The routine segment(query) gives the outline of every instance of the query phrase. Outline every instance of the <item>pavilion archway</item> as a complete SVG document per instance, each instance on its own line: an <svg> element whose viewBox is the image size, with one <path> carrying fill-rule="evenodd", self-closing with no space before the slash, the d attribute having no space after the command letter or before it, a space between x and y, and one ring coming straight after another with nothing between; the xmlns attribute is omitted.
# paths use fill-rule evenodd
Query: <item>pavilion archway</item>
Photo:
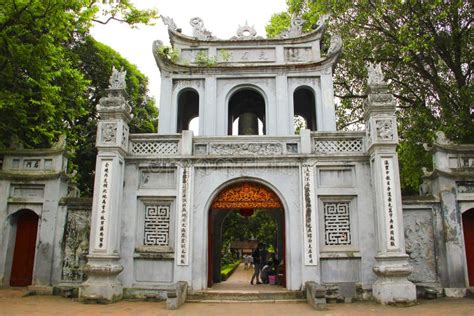
<svg viewBox="0 0 474 316"><path fill-rule="evenodd" d="M277 246L278 254L283 263L282 268L282 274L280 278L282 286L286 286L286 271L285 222L285 217L283 204L277 194L269 187L261 183L246 180L230 184L223 188L212 201L208 217L208 287L210 287L215 283L220 281L220 270L221 266L220 261L220 253L222 238L222 226L223 222L230 211L237 211L241 214L258 209L267 211L269 215L275 219L277 226Z"/></svg>

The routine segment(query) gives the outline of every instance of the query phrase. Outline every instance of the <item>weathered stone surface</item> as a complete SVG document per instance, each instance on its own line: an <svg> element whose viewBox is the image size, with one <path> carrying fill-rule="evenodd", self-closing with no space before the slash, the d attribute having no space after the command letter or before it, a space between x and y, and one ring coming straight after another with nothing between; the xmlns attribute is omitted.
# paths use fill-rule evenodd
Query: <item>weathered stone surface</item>
<svg viewBox="0 0 474 316"><path fill-rule="evenodd" d="M179 308L181 305L185 303L187 296L188 287L187 282L179 282L172 287L174 288L168 289L167 293L166 308L166 309L170 310L174 310Z"/></svg>
<svg viewBox="0 0 474 316"><path fill-rule="evenodd" d="M404 219L406 252L409 256L409 261L414 269L413 273L409 275L409 280L415 282L437 282L436 269L436 264L433 227L433 220L431 210L406 210L403 215Z"/></svg>
<svg viewBox="0 0 474 316"><path fill-rule="evenodd" d="M444 291L446 297L457 298L465 297L466 295L466 288L445 288Z"/></svg>

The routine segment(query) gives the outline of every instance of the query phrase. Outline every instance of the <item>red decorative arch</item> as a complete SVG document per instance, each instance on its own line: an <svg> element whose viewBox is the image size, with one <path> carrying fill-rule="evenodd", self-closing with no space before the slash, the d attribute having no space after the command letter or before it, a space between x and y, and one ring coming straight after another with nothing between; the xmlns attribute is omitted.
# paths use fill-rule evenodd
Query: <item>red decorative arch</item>
<svg viewBox="0 0 474 316"><path fill-rule="evenodd" d="M254 208L282 208L282 203L276 194L266 186L253 182L241 182L239 183L233 184L223 189L214 200L211 206L212 209L231 209Z"/></svg>

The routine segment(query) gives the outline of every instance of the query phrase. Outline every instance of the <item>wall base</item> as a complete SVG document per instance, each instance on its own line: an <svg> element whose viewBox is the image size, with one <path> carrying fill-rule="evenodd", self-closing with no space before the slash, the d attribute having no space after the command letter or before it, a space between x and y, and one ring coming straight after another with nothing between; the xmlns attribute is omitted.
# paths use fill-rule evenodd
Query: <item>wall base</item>
<svg viewBox="0 0 474 316"><path fill-rule="evenodd" d="M414 269L408 264L407 255L403 256L383 257L377 257L378 264L373 269L377 276L377 281L373 284L372 289L373 296L377 302L384 304L411 305L416 302L416 286L406 278Z"/></svg>
<svg viewBox="0 0 474 316"><path fill-rule="evenodd" d="M123 296L123 287L120 281L118 281L117 276L124 268L116 262L118 258L104 257L98 257L88 256L89 263L85 266L84 271L88 276L88 280L80 285L79 290L79 301L86 303L93 303L106 304L115 302L121 300Z"/></svg>

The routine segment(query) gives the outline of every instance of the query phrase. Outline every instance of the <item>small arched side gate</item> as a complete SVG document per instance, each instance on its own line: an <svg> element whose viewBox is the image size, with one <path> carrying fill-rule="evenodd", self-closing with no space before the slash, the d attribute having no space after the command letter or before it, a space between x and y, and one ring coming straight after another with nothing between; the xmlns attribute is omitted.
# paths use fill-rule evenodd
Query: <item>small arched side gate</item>
<svg viewBox="0 0 474 316"><path fill-rule="evenodd" d="M15 243L10 280L10 286L27 286L32 284L33 269L34 265L36 249L36 244L39 216L31 210L24 209L19 211L14 215L16 219L16 232Z"/></svg>
<svg viewBox="0 0 474 316"><path fill-rule="evenodd" d="M248 181L239 182L231 184L222 189L214 199L211 205L208 218L208 287L212 287L216 265L213 262L215 259L213 255L217 248L215 243L213 231L215 231L213 212L226 211L244 209L256 209L281 210L281 226L280 224L281 235L280 239L282 244L280 256L283 261L283 271L285 274L285 255L286 251L285 246L285 223L283 211L283 206L279 198L271 189L264 185L256 182ZM286 286L286 277L283 275L283 286Z"/></svg>

